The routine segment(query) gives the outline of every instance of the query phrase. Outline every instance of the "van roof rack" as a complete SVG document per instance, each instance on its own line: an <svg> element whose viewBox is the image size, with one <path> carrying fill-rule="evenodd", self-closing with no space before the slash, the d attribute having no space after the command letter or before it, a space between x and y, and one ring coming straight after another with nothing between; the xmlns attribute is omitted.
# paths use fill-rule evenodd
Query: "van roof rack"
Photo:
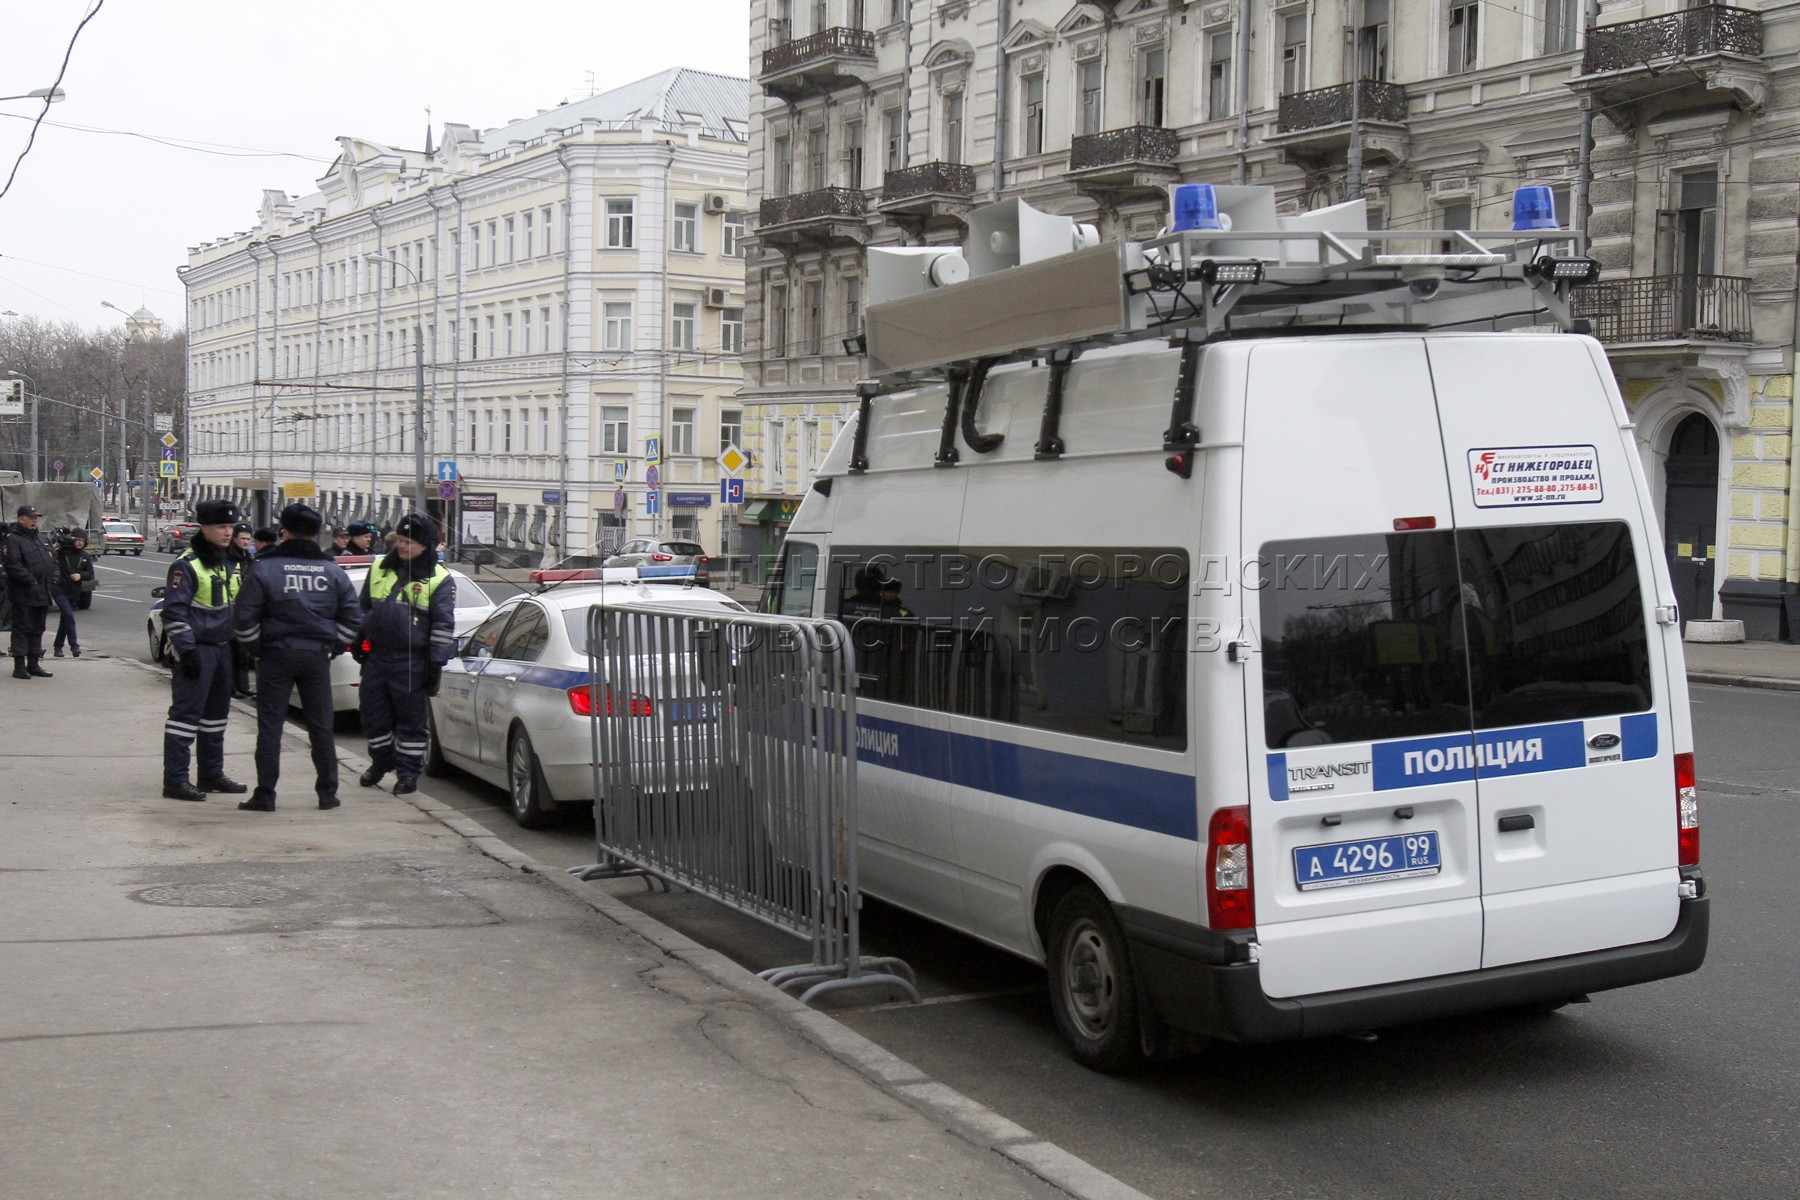
<svg viewBox="0 0 1800 1200"><path fill-rule="evenodd" d="M1148 239L1082 245L1082 234L1066 238L1058 221L1078 230L1071 219L1036 212L1016 199L970 214L971 250L967 264L937 260L962 254L953 247L907 248L907 256L870 272L901 283L887 295L873 294L865 315L864 343L881 391L945 373L958 364L998 363L1153 338L1194 344L1261 333L1475 328L1576 330L1569 306L1570 291L1598 278L1599 264L1584 254L1584 235L1558 228L1515 230L1369 230L1362 200L1288 218L1275 218L1272 188L1221 188L1243 215L1234 227L1183 230ZM1013 249L998 267L992 246ZM872 258L895 252L871 248Z"/></svg>

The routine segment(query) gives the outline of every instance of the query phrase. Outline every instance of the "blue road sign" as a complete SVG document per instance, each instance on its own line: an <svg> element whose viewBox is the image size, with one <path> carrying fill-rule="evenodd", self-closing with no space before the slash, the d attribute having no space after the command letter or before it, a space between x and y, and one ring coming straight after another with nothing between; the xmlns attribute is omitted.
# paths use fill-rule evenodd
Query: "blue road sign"
<svg viewBox="0 0 1800 1200"><path fill-rule="evenodd" d="M437 478L440 482L453 481L458 478L457 465L454 460L439 460L437 464Z"/></svg>
<svg viewBox="0 0 1800 1200"><path fill-rule="evenodd" d="M456 499L457 485L453 480L446 480L439 483L437 492L439 499L447 501Z"/></svg>
<svg viewBox="0 0 1800 1200"><path fill-rule="evenodd" d="M654 488L660 485L660 469L656 466L650 466L646 468L645 476L647 485Z"/></svg>
<svg viewBox="0 0 1800 1200"><path fill-rule="evenodd" d="M740 477L728 477L720 480L720 498L722 504L743 504L744 486L744 480Z"/></svg>
<svg viewBox="0 0 1800 1200"><path fill-rule="evenodd" d="M660 504L659 493L653 490L645 492L645 511L647 515L657 515L660 510Z"/></svg>
<svg viewBox="0 0 1800 1200"><path fill-rule="evenodd" d="M559 490L542 490L542 503L546 505L561 505L563 502L563 493Z"/></svg>

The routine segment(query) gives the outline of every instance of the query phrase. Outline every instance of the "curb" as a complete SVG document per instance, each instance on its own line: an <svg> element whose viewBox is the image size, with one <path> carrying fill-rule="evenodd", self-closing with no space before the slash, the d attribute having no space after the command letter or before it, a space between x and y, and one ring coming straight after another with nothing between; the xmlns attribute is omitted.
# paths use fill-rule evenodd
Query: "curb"
<svg viewBox="0 0 1800 1200"><path fill-rule="evenodd" d="M1800 691L1800 679L1735 675L1712 672L1689 672L1686 677L1690 683L1695 683L1785 691Z"/></svg>
<svg viewBox="0 0 1800 1200"><path fill-rule="evenodd" d="M946 1085L827 1015L807 1006L740 965L615 898L531 857L444 801L420 791L398 799L462 837L474 850L520 873L535 876L732 993L773 1020L969 1144L999 1156L1078 1200L1153 1200L1147 1195ZM168 669L121 655L115 660L166 679ZM364 757L340 754L340 764L359 771L369 764ZM232 709L255 718L254 705L233 700ZM303 747L302 737L289 727L283 737ZM397 799L384 789L377 789L389 799Z"/></svg>

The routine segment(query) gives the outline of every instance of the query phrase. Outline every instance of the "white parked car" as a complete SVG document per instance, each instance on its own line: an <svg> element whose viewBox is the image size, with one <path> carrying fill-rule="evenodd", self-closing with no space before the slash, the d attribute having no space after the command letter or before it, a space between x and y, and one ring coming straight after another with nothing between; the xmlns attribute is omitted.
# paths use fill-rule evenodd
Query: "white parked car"
<svg viewBox="0 0 1800 1200"><path fill-rule="evenodd" d="M596 697L588 667L586 632L589 608L599 601L645 603L740 612L744 607L725 594L698 587L628 582L562 585L544 592L504 601L487 620L459 642L458 655L446 666L438 694L431 702L425 771L440 776L452 765L508 790L513 817L528 828L546 824L561 803L592 803L594 794L591 716Z"/></svg>

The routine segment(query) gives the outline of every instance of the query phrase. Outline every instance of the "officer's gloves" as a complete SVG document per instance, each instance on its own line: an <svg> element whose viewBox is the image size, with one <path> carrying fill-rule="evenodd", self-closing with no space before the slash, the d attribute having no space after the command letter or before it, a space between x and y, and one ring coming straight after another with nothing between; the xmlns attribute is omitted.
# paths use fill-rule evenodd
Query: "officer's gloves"
<svg viewBox="0 0 1800 1200"><path fill-rule="evenodd" d="M360 641L350 643L348 650L354 661L360 665L366 663L368 657L368 653L364 648L364 644Z"/></svg>
<svg viewBox="0 0 1800 1200"><path fill-rule="evenodd" d="M426 666L424 676L424 686L428 695L435 697L438 693L443 668L440 664L432 663Z"/></svg>
<svg viewBox="0 0 1800 1200"><path fill-rule="evenodd" d="M193 680L200 678L202 671L202 662L197 650L190 649L180 653L180 669L183 676L188 679Z"/></svg>

